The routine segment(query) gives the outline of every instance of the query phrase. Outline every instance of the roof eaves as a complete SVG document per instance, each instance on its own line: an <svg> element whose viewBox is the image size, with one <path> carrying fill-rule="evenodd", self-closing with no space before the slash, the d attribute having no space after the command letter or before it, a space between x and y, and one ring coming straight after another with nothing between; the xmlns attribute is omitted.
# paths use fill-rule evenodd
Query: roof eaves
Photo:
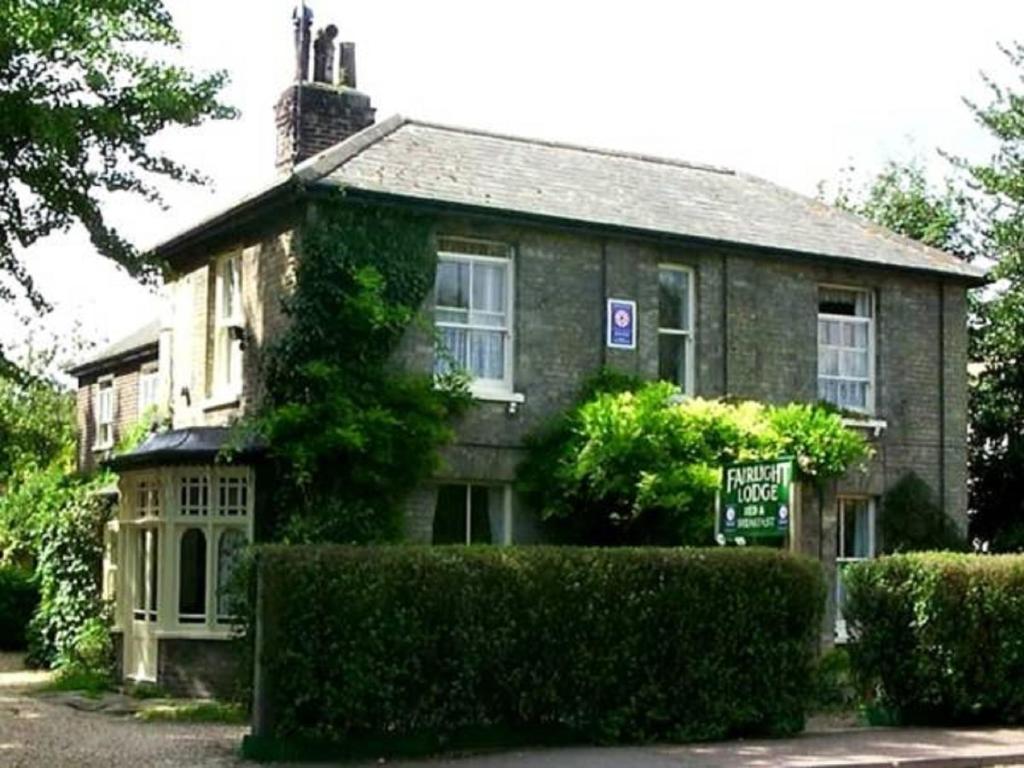
<svg viewBox="0 0 1024 768"><path fill-rule="evenodd" d="M66 369L66 373L70 376L78 378L93 373L116 367L135 360L143 361L158 358L159 342L148 342L128 349L122 350L115 354L102 357L98 357L73 366Z"/></svg>

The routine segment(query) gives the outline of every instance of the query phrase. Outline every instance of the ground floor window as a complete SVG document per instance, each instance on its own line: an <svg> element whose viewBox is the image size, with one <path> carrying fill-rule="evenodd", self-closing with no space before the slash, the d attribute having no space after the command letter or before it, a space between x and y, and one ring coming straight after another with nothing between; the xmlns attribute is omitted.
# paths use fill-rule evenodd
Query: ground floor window
<svg viewBox="0 0 1024 768"><path fill-rule="evenodd" d="M206 619L206 582L207 554L206 537L204 531L198 528L189 528L182 534L179 549L179 575L178 618L181 623L204 623Z"/></svg>
<svg viewBox="0 0 1024 768"><path fill-rule="evenodd" d="M845 595L843 572L851 564L875 557L875 499L868 497L839 497L838 502L836 576L836 603L837 609L836 636L838 641L845 642L848 638L846 623L842 615L842 608Z"/></svg>
<svg viewBox="0 0 1024 768"><path fill-rule="evenodd" d="M433 544L510 544L512 540L511 488L507 485L488 485L464 483L448 483L439 485L433 523Z"/></svg>

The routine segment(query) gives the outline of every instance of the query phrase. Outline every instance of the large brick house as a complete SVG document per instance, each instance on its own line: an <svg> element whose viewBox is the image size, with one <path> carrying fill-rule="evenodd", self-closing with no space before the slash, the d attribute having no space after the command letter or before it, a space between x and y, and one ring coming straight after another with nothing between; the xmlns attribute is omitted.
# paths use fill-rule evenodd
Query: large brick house
<svg viewBox="0 0 1024 768"><path fill-rule="evenodd" d="M819 557L834 580L837 563L874 553L874 516L880 495L909 469L924 477L953 518L966 521L966 290L983 280L977 268L852 216L741 172L675 160L504 135L395 117L377 122L368 97L355 88L353 47L342 43L343 85L333 80L330 30L319 35L314 79L308 80L309 19L297 25L298 74L277 104L277 179L162 243L156 253L170 265L166 310L159 338L162 404L172 427L116 461L122 484L111 561L125 676L203 692L223 681L229 608L219 591L241 546L254 536L261 500L258 453L226 466L213 461L231 422L259 402L261 349L285 327L280 298L288 293L298 251L296 234L323 190L343 188L352 200L427 211L436 221L439 266L435 292L422 308L451 352L471 376L476 402L444 454L444 469L407 502L407 539L430 543L442 515L446 534L475 540L471 526L487 520L486 538L496 543L528 543L540 537L535 517L513 486L525 435L570 403L582 381L603 366L673 380L687 394L714 397L729 395L775 402L829 400L858 415L849 423L869 436L877 452L866 473L851 473L820 495L804 492L792 546ZM607 298L636 302L636 342L632 349L611 349L605 342ZM434 333L412 329L395 362L427 373L435 368Z"/></svg>

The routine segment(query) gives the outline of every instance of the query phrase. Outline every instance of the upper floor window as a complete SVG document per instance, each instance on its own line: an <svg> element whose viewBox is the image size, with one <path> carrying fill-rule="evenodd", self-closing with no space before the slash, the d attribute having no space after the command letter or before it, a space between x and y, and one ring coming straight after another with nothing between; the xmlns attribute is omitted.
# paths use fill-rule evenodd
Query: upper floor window
<svg viewBox="0 0 1024 768"><path fill-rule="evenodd" d="M115 439L114 432L114 401L115 395L114 382L112 378L106 378L97 382L96 387L95 418L95 446L98 450L112 447Z"/></svg>
<svg viewBox="0 0 1024 768"><path fill-rule="evenodd" d="M142 417L149 410L158 406L159 377L158 370L152 366L141 369L139 375L137 404L139 417Z"/></svg>
<svg viewBox="0 0 1024 768"><path fill-rule="evenodd" d="M874 411L874 309L873 294L866 290L824 286L819 288L818 331L818 397L841 408L866 413Z"/></svg>
<svg viewBox="0 0 1024 768"><path fill-rule="evenodd" d="M464 370L471 378L474 394L510 393L512 389L511 331L512 327L512 261L509 247L502 244L450 238L442 238L435 288L436 296L435 320L438 333L438 345L435 358L435 373L446 373L453 370Z"/></svg>
<svg viewBox="0 0 1024 768"><path fill-rule="evenodd" d="M659 268L659 312L658 345L659 378L677 384L682 392L692 395L693 389L694 352L693 335L693 273L691 269L679 266L664 265Z"/></svg>
<svg viewBox="0 0 1024 768"><path fill-rule="evenodd" d="M242 340L241 259L238 253L224 256L217 260L215 267L212 378L212 395L237 395L241 388L242 360Z"/></svg>

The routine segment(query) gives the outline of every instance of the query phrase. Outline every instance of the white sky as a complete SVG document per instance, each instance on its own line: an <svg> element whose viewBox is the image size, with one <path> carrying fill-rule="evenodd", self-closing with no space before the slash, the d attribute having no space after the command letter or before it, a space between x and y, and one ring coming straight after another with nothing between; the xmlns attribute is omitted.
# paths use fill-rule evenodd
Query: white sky
<svg viewBox="0 0 1024 768"><path fill-rule="evenodd" d="M872 172L890 158L923 157L937 174L942 168L935 146L971 156L986 152L988 147L959 98L966 94L985 100L978 73L982 68L1006 83L1005 63L995 46L1024 28L1024 2L979 0L968 3L921 0L839 2L823 0L717 0L713 2L530 0L502 3L473 0L308 0L316 27L332 22L340 26L340 39L356 41L359 87L370 95L381 119L396 112L429 120L676 157L734 167L813 195L820 180L834 180L845 165ZM226 69L232 80L224 99L242 110L242 119L167 133L157 140L178 159L203 169L215 182L214 190L182 186L169 190L167 211L121 198L107 206L109 218L140 246L154 243L266 180L273 173L274 141L272 106L292 75L291 0L166 0L183 36L187 63L200 70ZM28 326L66 341L75 335L99 344L129 332L157 312L156 296L98 257L80 231L42 241L24 255L55 311L26 325L10 306L0 313L0 342L9 347L24 342Z"/></svg>

